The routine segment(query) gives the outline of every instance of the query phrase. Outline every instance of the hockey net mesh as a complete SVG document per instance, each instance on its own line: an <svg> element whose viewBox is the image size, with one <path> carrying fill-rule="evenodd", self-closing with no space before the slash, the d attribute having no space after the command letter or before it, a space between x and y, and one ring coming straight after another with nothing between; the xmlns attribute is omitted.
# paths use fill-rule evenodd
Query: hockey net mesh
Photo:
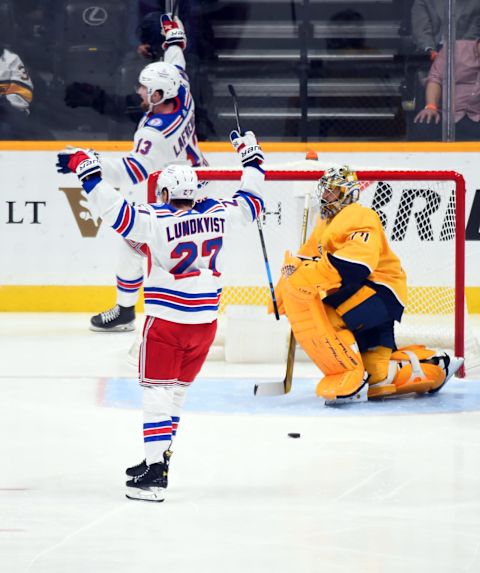
<svg viewBox="0 0 480 573"><path fill-rule="evenodd" d="M415 343L451 349L460 355L464 344L466 360L480 365L480 347L467 320L464 328L465 308L464 297L457 292L459 288L463 289L463 260L459 260L458 246L464 220L457 217L464 207L464 193L459 191L457 181L445 172L420 172L417 180L415 172L391 172L368 170L358 172L362 190L360 202L374 209L379 215L393 250L399 257L408 276L409 298L402 323L395 326L398 346ZM263 228L274 285L278 279L285 249L295 252L299 245L305 193L311 194L308 234L313 227L317 215L316 182L324 172L311 167L312 161L306 161L287 167L267 168L267 180L265 186L265 212L262 217ZM265 267L256 226L251 226L238 233L232 233L226 246L229 256L222 294L221 312L225 312L229 306L266 306L270 297ZM199 177L212 181L208 187L208 195L227 197L236 191L241 172L226 168L200 172Z"/></svg>

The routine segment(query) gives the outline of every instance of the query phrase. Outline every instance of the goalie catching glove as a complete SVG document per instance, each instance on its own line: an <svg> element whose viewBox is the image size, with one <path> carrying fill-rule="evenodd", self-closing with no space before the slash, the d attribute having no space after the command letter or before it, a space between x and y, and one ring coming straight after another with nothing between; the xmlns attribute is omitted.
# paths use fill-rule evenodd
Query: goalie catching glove
<svg viewBox="0 0 480 573"><path fill-rule="evenodd" d="M239 153L243 168L249 166L257 167L264 162L264 155L262 150L258 144L255 134L251 131L248 131L242 134L235 130L230 133L230 140L236 152Z"/></svg>
<svg viewBox="0 0 480 573"><path fill-rule="evenodd" d="M320 259L300 256L293 256L288 250L285 254L284 262L281 271L283 277L287 280L289 285L297 290L299 295L310 296L315 296L321 291L328 291L332 289L338 289L341 285L341 278L338 272L326 256Z"/></svg>
<svg viewBox="0 0 480 573"><path fill-rule="evenodd" d="M56 165L58 173L66 174L71 172L76 174L82 183L88 178L95 175L99 177L101 176L101 166L98 156L94 151L77 148L66 148L57 155L58 160Z"/></svg>
<svg viewBox="0 0 480 573"><path fill-rule="evenodd" d="M178 46L183 50L186 48L187 40L183 25L181 21L177 17L173 18L171 14L163 14L161 17L162 34L166 38L162 45L162 49L165 50L171 46Z"/></svg>

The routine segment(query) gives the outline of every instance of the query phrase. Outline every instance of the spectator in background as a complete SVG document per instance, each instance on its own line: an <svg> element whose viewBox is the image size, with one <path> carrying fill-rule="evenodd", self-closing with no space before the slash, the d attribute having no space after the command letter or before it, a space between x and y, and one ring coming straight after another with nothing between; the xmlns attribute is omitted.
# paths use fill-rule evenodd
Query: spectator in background
<svg viewBox="0 0 480 573"><path fill-rule="evenodd" d="M469 140L480 140L480 39L475 40L457 40L455 46L455 78L454 103L456 139ZM414 129L412 135L412 139L428 140L441 139L441 110L442 84L446 68L446 49L442 48L433 63L426 81L426 105L414 118Z"/></svg>
<svg viewBox="0 0 480 573"><path fill-rule="evenodd" d="M211 27L209 6L215 7L215 0L200 0L194 4L184 0L178 0L177 5L178 13L188 29L192 28L192 35L186 48L186 58L191 70L190 77L191 90L195 100L199 102L196 111L196 124L197 134L200 140L207 140L217 133L209 115L212 103L212 89L207 75L201 67L214 56L214 49L212 40L213 32ZM135 28L136 46L135 50L127 53L121 67L127 74L132 76L131 87L135 85L139 71L149 62L161 60L163 53L162 45L164 41L160 20L162 12L159 8L164 3L153 0L146 0L135 6L131 5L131 18L136 22L137 17L141 18L139 25ZM75 82L66 86L64 99L67 106L74 108L79 107L91 107L99 113L113 118L118 121L127 119L137 124L143 116L141 105L142 99L134 92L125 94L109 93L99 86L83 82Z"/></svg>
<svg viewBox="0 0 480 573"><path fill-rule="evenodd" d="M33 84L29 74L19 56L6 48L0 48L0 137L3 139L22 139L29 136L29 127L28 116L30 112L30 108L33 98Z"/></svg>
<svg viewBox="0 0 480 573"><path fill-rule="evenodd" d="M127 51L122 61L121 68L123 73L131 76L131 85L133 89L137 81L139 72L147 63L162 60L163 54L162 45L164 41L161 26L160 19L163 12L158 10L158 5L163 3L153 0L144 2L140 2L135 7L134 3L129 4L129 20L135 24L135 38L129 38L129 42L135 45L134 51ZM90 107L99 113L120 120L127 118L136 124L140 121L144 113L141 107L142 99L135 91L125 94L109 93L100 86L84 82L74 82L66 86L64 99L67 106L74 108L81 107ZM137 26L138 18L142 18Z"/></svg>
<svg viewBox="0 0 480 573"><path fill-rule="evenodd" d="M436 58L443 42L444 30L444 2L440 0L414 0L411 13L412 25L412 35L414 43L419 51L428 55L432 61ZM455 0L456 39L473 40L480 37L480 0Z"/></svg>

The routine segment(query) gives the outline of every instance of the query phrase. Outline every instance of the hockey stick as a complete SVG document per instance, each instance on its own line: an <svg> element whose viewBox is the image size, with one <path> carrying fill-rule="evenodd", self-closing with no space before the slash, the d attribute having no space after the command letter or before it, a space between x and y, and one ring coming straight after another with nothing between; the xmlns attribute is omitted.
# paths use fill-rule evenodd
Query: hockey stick
<svg viewBox="0 0 480 573"><path fill-rule="evenodd" d="M264 260L273 306L276 321L280 319L276 297L274 289L268 256L267 254L265 241L260 216L258 216L256 220L261 243ZM242 131L240 125L240 118L237 98L235 90L232 84L228 84L228 89L232 97L236 119L238 133L242 136Z"/></svg>
<svg viewBox="0 0 480 573"><path fill-rule="evenodd" d="M275 396L289 393L292 387L294 363L296 350L296 341L292 330L290 330L285 378L281 381L275 382L269 382L259 383L254 386L254 396ZM306 193L303 213L302 224L301 242L302 246L306 242L309 210L310 193Z"/></svg>
<svg viewBox="0 0 480 573"><path fill-rule="evenodd" d="M172 18L175 18L178 8L179 0L174 1L172 0L166 0L165 3L165 13L167 14L171 14Z"/></svg>
<svg viewBox="0 0 480 573"><path fill-rule="evenodd" d="M176 13L178 6L178 0L174 1L175 0L165 0L165 13L167 14L171 14L173 18L174 17Z"/></svg>

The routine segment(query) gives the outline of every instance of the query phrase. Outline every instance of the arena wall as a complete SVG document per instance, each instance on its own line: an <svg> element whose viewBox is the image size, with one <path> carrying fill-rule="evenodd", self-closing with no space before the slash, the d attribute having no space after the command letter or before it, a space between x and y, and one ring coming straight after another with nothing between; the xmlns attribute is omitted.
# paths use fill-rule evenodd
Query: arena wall
<svg viewBox="0 0 480 573"><path fill-rule="evenodd" d="M73 142L0 142L0 170L3 175L0 202L0 236L2 245L0 259L0 311L68 311L91 312L110 305L115 299L114 279L117 238L110 229L89 218L82 207L81 189L75 176L63 176L55 173L56 151ZM306 152L313 149L318 152L322 165L347 163L355 168L454 170L464 175L467 185L467 223L466 268L467 301L470 312L480 313L480 176L478 170L479 143L348 143L316 144L268 143L263 146L270 165L302 160ZM227 143L203 143L202 148L212 166L238 166L238 160ZM92 147L112 157L129 151L129 142L79 142L72 145ZM120 190L130 200L141 203L146 197L145 185ZM283 254L283 246L269 244L269 250L274 253L272 268ZM230 271L226 287L236 288L235 270ZM246 269L237 268L240 274Z"/></svg>

